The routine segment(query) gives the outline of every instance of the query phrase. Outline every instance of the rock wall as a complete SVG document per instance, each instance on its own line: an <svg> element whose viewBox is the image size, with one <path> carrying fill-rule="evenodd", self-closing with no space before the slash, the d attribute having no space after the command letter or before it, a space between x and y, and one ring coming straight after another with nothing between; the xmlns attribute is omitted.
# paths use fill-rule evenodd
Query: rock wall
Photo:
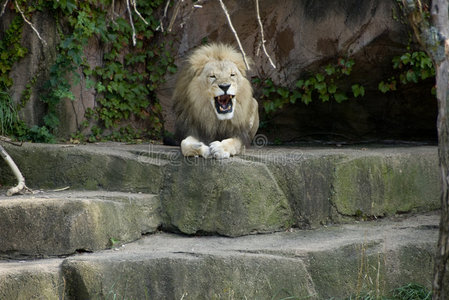
<svg viewBox="0 0 449 300"><path fill-rule="evenodd" d="M272 78L275 84L292 87L299 78L310 72L316 72L340 57L352 57L356 63L350 78L365 86L366 97L353 99L340 104L333 102L322 103L318 100L307 106L301 103L285 107L277 113L264 119L266 127L260 130L273 141L309 141L318 139L349 140L397 139L410 140L435 140L436 101L429 91L435 82L430 81L389 94L381 94L377 87L380 80L388 78L392 73L391 58L404 52L409 41L408 26L399 21L400 11L393 0L369 0L361 2L356 0L326 1L260 0L260 15L265 31L266 48L277 68L272 68L261 50L261 36L256 16L255 2L248 0L242 1L226 0L226 5L246 53L255 62L249 76L263 78ZM33 15L32 21L48 42L48 46L43 46L29 27L25 23L22 42L29 50L29 55L15 65L11 75L14 79L13 98L17 103L29 79L36 75L37 81L32 91L31 99L21 112L21 116L30 125L41 124L46 107L39 99L43 92L42 84L48 76L48 70L55 58L58 39L55 21L42 11ZM184 1L178 9L171 7L163 21L166 28L177 10L171 34L159 38L173 41L175 62L179 66L190 51L204 42L220 42L237 44L218 1L198 1L194 7L190 1ZM60 107L61 124L59 135L68 136L79 128L87 108L96 107L96 92L87 88L81 71L81 82L72 88L76 101L66 100ZM171 108L171 97L176 75L167 75L165 84L159 87L157 94L162 106L166 130L174 131L174 118ZM92 38L85 50L87 61L93 67L101 65L107 51L97 38ZM13 16L8 10L0 20L2 28L6 28ZM117 0L115 11L123 14L126 8ZM260 97L261 91L255 88L255 95Z"/></svg>
<svg viewBox="0 0 449 300"><path fill-rule="evenodd" d="M297 80L309 72L322 71L323 66L336 61L340 57L352 57L356 63L351 78L364 85L366 89L366 97L353 99L340 104L333 102L322 103L318 100L309 105L298 103L287 107L269 118L268 129L260 129L272 142L276 139L287 141L307 141L319 139L350 140L396 139L411 140L436 140L435 124L437 108L436 102L430 91L434 81L425 82L414 88L408 87L396 93L383 94L378 91L378 83L392 75L391 58L404 52L409 42L408 26L397 20L401 13L394 1L384 0L357 1L351 0L314 1L310 0L297 1L285 0L276 1L260 0L260 15L265 31L266 48L277 68L273 70L260 47L261 37L257 21L254 1L225 1L235 28L246 52L253 60L254 64L249 77L272 78L275 84L292 87ZM192 9L186 5L175 27L175 41L179 40L177 56L179 62L194 48L204 41L237 44L224 15L220 5L217 1L205 1L200 8ZM174 84L173 78L168 78L167 84L160 91L159 96L165 112L166 129L172 130L174 122L171 110L170 93ZM256 97L262 93L255 89Z"/></svg>

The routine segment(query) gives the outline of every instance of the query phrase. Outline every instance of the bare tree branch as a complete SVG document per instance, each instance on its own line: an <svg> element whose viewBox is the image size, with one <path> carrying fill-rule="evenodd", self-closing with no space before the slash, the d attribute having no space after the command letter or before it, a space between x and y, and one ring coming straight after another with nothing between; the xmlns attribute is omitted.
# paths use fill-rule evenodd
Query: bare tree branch
<svg viewBox="0 0 449 300"><path fill-rule="evenodd" d="M4 14L6 7L7 3L8 5L9 0L6 0L4 4L3 5L2 9L0 13L0 17Z"/></svg>
<svg viewBox="0 0 449 300"><path fill-rule="evenodd" d="M32 29L36 34L41 41L46 47L47 43L44 39L43 39L38 31L33 25L30 21L27 20L17 1L18 0L15 0L15 5L17 9L21 15L23 19Z"/></svg>
<svg viewBox="0 0 449 300"><path fill-rule="evenodd" d="M15 163L3 147L3 146L0 145L0 154L8 165L17 179L18 183L15 187L11 188L6 192L7 196L11 196L18 193L25 191L31 192L31 191L25 184L25 179L21 173L19 169Z"/></svg>
<svg viewBox="0 0 449 300"><path fill-rule="evenodd" d="M174 23L179 12L180 7L182 2L184 2L184 0L178 0L178 1L175 6L173 14L170 20L169 25L167 31L170 32L172 31Z"/></svg>
<svg viewBox="0 0 449 300"><path fill-rule="evenodd" d="M226 7L222 0L219 0L223 10L225 14L228 21L228 23L236 39L243 57L247 70L250 70L250 68L249 64L247 60L246 54L243 48L237 33L231 21L230 16Z"/></svg>
<svg viewBox="0 0 449 300"><path fill-rule="evenodd" d="M137 45L136 44L136 33L132 17L132 13L130 8L130 4L129 1L131 0L126 0L127 9L129 17L129 19L132 29L132 36L133 46Z"/></svg>
<svg viewBox="0 0 449 300"><path fill-rule="evenodd" d="M145 20L137 9L136 4L136 0L131 0L131 3L133 7L135 12L146 25L149 25L147 21Z"/></svg>
<svg viewBox="0 0 449 300"><path fill-rule="evenodd" d="M164 32L163 20L166 18L170 2L170 0L167 0L164 10L164 14L163 15L159 20L159 24L156 29L157 30L161 30L159 31Z"/></svg>
<svg viewBox="0 0 449 300"><path fill-rule="evenodd" d="M259 0L256 0L256 10L257 18L259 25L261 33L261 45L263 50L271 65L275 70L276 68L276 67L267 51L265 46L264 31L262 22L260 17L259 6Z"/></svg>

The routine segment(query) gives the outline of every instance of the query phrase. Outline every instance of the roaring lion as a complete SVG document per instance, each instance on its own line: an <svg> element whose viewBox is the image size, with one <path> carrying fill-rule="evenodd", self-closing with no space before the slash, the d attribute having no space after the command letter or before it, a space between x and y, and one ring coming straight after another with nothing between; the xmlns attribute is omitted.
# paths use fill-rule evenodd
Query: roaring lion
<svg viewBox="0 0 449 300"><path fill-rule="evenodd" d="M174 111L176 116L175 135L176 139L181 142L181 151L184 156L192 156L213 157L219 159L227 158L242 152L244 147L250 144L259 126L258 103L253 97L251 84L246 77L246 67L242 55L230 46L222 44L212 44L199 47L189 56L184 67L179 73L173 96Z"/></svg>

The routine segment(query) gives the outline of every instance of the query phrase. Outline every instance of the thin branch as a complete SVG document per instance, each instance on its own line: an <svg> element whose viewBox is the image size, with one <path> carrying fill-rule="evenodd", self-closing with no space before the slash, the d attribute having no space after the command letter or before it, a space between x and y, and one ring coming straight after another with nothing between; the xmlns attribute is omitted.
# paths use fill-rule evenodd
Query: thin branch
<svg viewBox="0 0 449 300"><path fill-rule="evenodd" d="M3 5L2 9L0 13L0 17L4 14L6 7L7 3L8 5L9 0L6 0L4 4Z"/></svg>
<svg viewBox="0 0 449 300"><path fill-rule="evenodd" d="M136 4L136 0L131 0L131 3L133 7L135 12L141 19L146 25L149 25L147 21L145 20L137 9Z"/></svg>
<svg viewBox="0 0 449 300"><path fill-rule="evenodd" d="M164 10L164 14L163 15L159 20L160 23L159 24L157 28L155 29L157 30L161 30L159 31L164 32L163 21L163 19L165 19L167 15L168 7L169 9L170 0L167 0Z"/></svg>
<svg viewBox="0 0 449 300"><path fill-rule="evenodd" d="M24 191L31 191L25 184L25 179L21 173L19 169L15 163L3 147L0 144L0 154L8 165L17 179L18 183L15 187L9 189L6 194L7 196L11 196L15 194L20 193Z"/></svg>
<svg viewBox="0 0 449 300"><path fill-rule="evenodd" d="M171 32L175 21L177 16L179 12L180 7L182 2L184 2L184 0L178 0L178 1L175 6L173 14L170 20L169 25L167 31L170 32Z"/></svg>
<svg viewBox="0 0 449 300"><path fill-rule="evenodd" d="M133 46L137 45L136 44L136 34L134 25L132 17L132 13L130 8L130 4L129 1L131 0L126 0L127 9L128 11L129 19L132 29L132 34Z"/></svg>
<svg viewBox="0 0 449 300"><path fill-rule="evenodd" d="M265 54L273 68L276 69L276 67L266 49L265 44L264 34L263 25L260 17L259 6L259 0L256 0L256 8L257 18L259 25L261 33L261 42L262 48Z"/></svg>
<svg viewBox="0 0 449 300"><path fill-rule="evenodd" d="M41 36L37 30L30 21L27 20L23 12L18 4L17 0L15 0L15 5L17 9L20 13L23 19L33 30L44 45L45 47L47 44L47 43Z"/></svg>
<svg viewBox="0 0 449 300"><path fill-rule="evenodd" d="M223 10L227 18L228 22L229 25L236 39L239 46L241 52L243 56L244 61L248 71L249 69L250 71L250 67L245 53L239 38L237 33L231 21L231 19L227 9L225 5L222 0L219 0Z"/></svg>

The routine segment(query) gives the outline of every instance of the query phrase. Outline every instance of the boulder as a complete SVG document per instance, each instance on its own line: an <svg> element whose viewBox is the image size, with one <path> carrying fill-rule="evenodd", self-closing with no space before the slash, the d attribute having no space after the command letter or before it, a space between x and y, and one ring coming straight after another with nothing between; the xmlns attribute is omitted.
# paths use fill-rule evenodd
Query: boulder
<svg viewBox="0 0 449 300"><path fill-rule="evenodd" d="M272 232L287 228L292 225L291 211L287 199L270 172L264 164L242 160L237 158L230 160L206 160L202 158L195 158L191 159L180 159L177 165L172 164L166 171L160 196L166 227L173 227L187 234L193 234L201 232L209 233L216 233L229 236L236 236L254 233Z"/></svg>
<svg viewBox="0 0 449 300"><path fill-rule="evenodd" d="M113 246L117 243L121 244L139 239L143 234L155 231L161 223L159 198L153 195L112 192L91 192L71 191L73 192L47 193L40 195L8 198L0 197L0 228L4 228L0 233L0 256L13 257L41 257L72 254L78 251L91 251L103 249Z"/></svg>

